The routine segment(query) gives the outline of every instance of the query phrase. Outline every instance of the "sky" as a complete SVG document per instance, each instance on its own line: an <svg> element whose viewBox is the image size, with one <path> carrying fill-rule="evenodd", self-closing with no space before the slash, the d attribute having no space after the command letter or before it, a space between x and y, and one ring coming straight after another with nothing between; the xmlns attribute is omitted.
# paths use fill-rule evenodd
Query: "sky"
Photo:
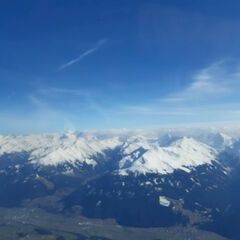
<svg viewBox="0 0 240 240"><path fill-rule="evenodd" d="M152 128L186 126L237 126L240 122L240 14L240 2L236 0L130 0L73 0L69 1L59 0L15 0L9 1L1 0L0 8L0 133L27 133L93 129L138 128Z"/></svg>

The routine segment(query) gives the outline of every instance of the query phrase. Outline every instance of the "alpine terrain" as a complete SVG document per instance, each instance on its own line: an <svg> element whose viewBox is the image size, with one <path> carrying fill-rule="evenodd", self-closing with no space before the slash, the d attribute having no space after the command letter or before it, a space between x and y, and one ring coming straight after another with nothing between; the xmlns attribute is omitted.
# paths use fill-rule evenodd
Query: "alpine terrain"
<svg viewBox="0 0 240 240"><path fill-rule="evenodd" d="M0 233L1 239L55 239L59 240L68 239L240 239L240 142L238 134L205 129L197 130L134 131L70 132L62 134L24 135L0 135Z"/></svg>

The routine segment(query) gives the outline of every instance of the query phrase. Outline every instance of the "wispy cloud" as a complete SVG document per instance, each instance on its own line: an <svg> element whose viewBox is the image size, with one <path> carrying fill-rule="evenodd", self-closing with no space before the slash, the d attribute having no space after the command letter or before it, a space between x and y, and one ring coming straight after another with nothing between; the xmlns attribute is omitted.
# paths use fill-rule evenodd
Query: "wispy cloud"
<svg viewBox="0 0 240 240"><path fill-rule="evenodd" d="M61 125L62 129L74 129L81 125L82 121L85 121L86 116L91 115L89 116L95 115L99 117L106 125L109 124L110 120L108 113L99 100L102 97L96 92L92 92L91 90L81 89L62 88L54 87L49 87L36 90L31 94L27 95L27 99L33 108L33 113L31 117L32 119L37 116L36 122L44 123L46 127L49 120L49 127L54 121L58 126Z"/></svg>
<svg viewBox="0 0 240 240"><path fill-rule="evenodd" d="M85 97L92 96L93 94L93 92L88 90L83 89L79 89L63 88L52 87L48 87L48 88L39 89L37 92L38 94L46 96L53 97L65 95L70 95L80 97Z"/></svg>
<svg viewBox="0 0 240 240"><path fill-rule="evenodd" d="M193 116L201 118L212 117L221 117L221 115L230 113L228 117L239 117L239 115L233 115L233 112L238 113L239 96L240 86L240 67L239 63L231 60L226 60L214 63L205 68L198 71L189 79L189 85L177 92L171 93L161 98L153 99L146 103L142 103L135 105L124 105L119 109L119 113L122 114L151 116L169 116L170 118L178 116L184 118L184 116Z"/></svg>
<svg viewBox="0 0 240 240"><path fill-rule="evenodd" d="M41 96L41 97L54 98L62 98L66 99L64 100L66 103L69 96L78 98L78 104L82 103L86 109L92 110L99 113L100 115L104 117L107 122L108 118L105 110L96 99L96 98L100 97L98 93L95 91L83 89L74 89L66 88L48 87L50 88L45 88L37 90L37 94ZM39 99L32 96L31 97L31 101L35 103L38 103L37 99Z"/></svg>
<svg viewBox="0 0 240 240"><path fill-rule="evenodd" d="M99 41L98 41L95 47L89 49L84 52L77 57L65 63L60 66L59 66L57 70L60 71L65 69L78 62L83 60L83 59L89 55L90 55L95 52L107 42L107 39L103 39Z"/></svg>
<svg viewBox="0 0 240 240"><path fill-rule="evenodd" d="M188 87L184 90L182 94L187 95L193 95L201 97L204 95L205 96L211 94L225 94L234 90L233 85L237 83L238 79L234 76L238 70L229 68L227 64L227 61L220 61L210 65L209 67L205 68L198 72L193 76L193 80L189 87Z"/></svg>
<svg viewBox="0 0 240 240"><path fill-rule="evenodd" d="M36 132L40 133L51 131L60 131L65 129L65 123L68 116L64 113L50 106L47 102L35 95L31 94L26 96L28 101L31 107L26 111L19 109L15 111L11 111L10 109L5 109L7 110L1 112L0 121L0 126L7 126L6 131L10 131L16 133L30 132L34 133Z"/></svg>
<svg viewBox="0 0 240 240"><path fill-rule="evenodd" d="M143 115L148 116L146 115L153 116L160 116L167 115L171 116L184 115L191 115L194 113L189 110L190 109L184 108L175 108L174 111L170 108L162 106L162 107L157 106L156 103L151 103L153 104L145 105L140 105L126 106L117 113L126 114L132 113L131 114Z"/></svg>
<svg viewBox="0 0 240 240"><path fill-rule="evenodd" d="M166 97L159 99L159 102L164 102L183 103L183 102L187 105L194 102L199 103L206 102L209 106L213 101L213 99L217 99L218 103L224 100L231 99L237 96L239 92L240 88L240 67L239 63L234 61L228 60L223 60L212 64L209 66L195 73L190 80L190 84L185 88L175 93L171 94L171 93ZM225 101L222 103L225 104Z"/></svg>

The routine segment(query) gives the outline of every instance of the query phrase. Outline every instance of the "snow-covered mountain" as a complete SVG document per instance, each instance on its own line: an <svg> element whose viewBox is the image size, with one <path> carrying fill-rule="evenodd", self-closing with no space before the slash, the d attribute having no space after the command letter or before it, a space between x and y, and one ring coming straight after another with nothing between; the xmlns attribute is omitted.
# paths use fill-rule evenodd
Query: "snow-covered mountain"
<svg viewBox="0 0 240 240"><path fill-rule="evenodd" d="M128 172L143 173L156 173L163 174L170 173L177 169L180 169L188 172L195 167L204 164L210 164L218 158L219 153L225 149L233 146L233 138L225 134L218 132L202 133L183 136L182 134L166 133L154 136L127 133L123 138L123 134L94 134L71 132L64 134L32 135L23 135L15 136L11 135L5 136L0 136L0 156L7 154L27 153L29 163L46 166L58 166L66 163L73 166L80 163L94 167L102 164L103 159L109 159L109 152L113 153L117 156L115 165L120 174L127 174Z"/></svg>
<svg viewBox="0 0 240 240"><path fill-rule="evenodd" d="M212 131L213 132L205 132L198 134L195 136L198 140L203 142L208 145L220 151L224 150L226 148L231 146L236 140L232 137L224 133L220 132L216 132Z"/></svg>
<svg viewBox="0 0 240 240"><path fill-rule="evenodd" d="M204 164L211 164L211 162L216 160L218 152L211 147L203 143L197 141L192 138L184 137L179 139L172 142L169 146L163 147L159 146L156 142L151 143L147 143L147 140L138 139L124 147L123 152L123 158L119 161L120 174L127 174L127 172L150 173L159 173L163 174L172 173L175 169L180 169L190 173L191 168Z"/></svg>
<svg viewBox="0 0 240 240"><path fill-rule="evenodd" d="M60 164L69 163L73 165L77 162L84 163L89 165L96 166L97 164L96 156L100 155L104 156L105 155L104 151L108 149L112 149L119 145L120 143L117 137L98 140L96 137L88 135L83 137L78 135L77 133L69 133L65 134L39 135L17 136L0 136L0 156L4 154L19 153L24 152L29 154L29 161L36 164L41 165L54 165L56 166Z"/></svg>
<svg viewBox="0 0 240 240"><path fill-rule="evenodd" d="M226 236L239 236L240 232L237 224L240 220L239 208L240 196L239 192L240 180L240 140L225 133L214 131L167 131L161 132L127 131L121 132L94 132L90 133L70 132L63 134L19 135L0 136L0 200L0 207L35 206L54 211L68 211L72 213L76 206L81 206L82 214L89 217L106 218L115 218L119 224L142 227L171 226L178 224L208 224L207 227ZM231 221L231 232L224 228L225 221ZM50 204L51 200L56 202Z"/></svg>

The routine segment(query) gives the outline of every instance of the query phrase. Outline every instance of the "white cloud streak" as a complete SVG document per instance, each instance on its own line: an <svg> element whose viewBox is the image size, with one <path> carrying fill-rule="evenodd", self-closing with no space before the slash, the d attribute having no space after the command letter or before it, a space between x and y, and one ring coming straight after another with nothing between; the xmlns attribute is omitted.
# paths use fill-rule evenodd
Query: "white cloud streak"
<svg viewBox="0 0 240 240"><path fill-rule="evenodd" d="M203 69L197 72L192 77L189 85L178 92L168 94L168 95L161 98L150 100L147 104L127 105L123 106L119 111L120 114L159 116L179 116L183 117L188 115L203 118L207 116L218 117L223 113L229 113L229 117L235 117L239 120L239 116L233 116L232 112L238 112L240 84L240 69L239 64L233 61L225 60L227 61L221 61L214 63Z"/></svg>
<svg viewBox="0 0 240 240"><path fill-rule="evenodd" d="M64 95L70 95L80 97L85 97L92 96L93 94L92 92L84 89L78 89L64 88L48 87L49 88L44 88L37 91L38 94L50 97L54 97Z"/></svg>
<svg viewBox="0 0 240 240"><path fill-rule="evenodd" d="M228 68L224 61L220 61L220 62L215 63L204 69L198 72L198 73L193 76L193 80L189 87L183 91L183 94L192 96L194 95L200 97L205 96L211 94L225 94L230 92L234 89L232 85L237 82L237 81L236 77L233 77L233 73L228 71L230 70Z"/></svg>
<svg viewBox="0 0 240 240"><path fill-rule="evenodd" d="M58 71L64 70L65 69L80 61L81 61L86 57L89 55L90 55L95 52L107 42L107 39L103 39L99 41L98 42L95 47L92 48L87 50L80 55L78 57L71 60L66 63L62 64L58 69Z"/></svg>

